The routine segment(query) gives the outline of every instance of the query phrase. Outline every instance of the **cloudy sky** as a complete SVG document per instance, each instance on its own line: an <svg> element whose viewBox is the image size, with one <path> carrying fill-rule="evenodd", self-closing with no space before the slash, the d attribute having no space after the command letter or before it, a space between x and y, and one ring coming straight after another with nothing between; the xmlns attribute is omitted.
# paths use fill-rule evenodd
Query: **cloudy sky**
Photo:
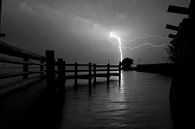
<svg viewBox="0 0 195 129"><path fill-rule="evenodd" d="M167 13L167 9L170 4L187 7L189 4L189 0L3 0L2 32L6 34L6 38L2 39L13 45L42 54L44 54L44 50L49 49L53 49L56 53L56 57L62 57L69 62L73 62L75 59L80 62L87 62L106 63L108 59L113 63L120 61L120 55L118 47L118 42L115 40L110 41L109 36L110 32L113 31L124 40L123 45L123 51L124 57L128 57L133 58L136 62L139 58L142 63L153 63L163 61L166 56L167 58L165 47L155 48L148 46L141 47L133 50L128 48L139 46L140 44L149 43L159 45L169 43L170 39L166 38L171 31L164 29L167 23L175 25L178 25L184 16L175 14Z"/></svg>

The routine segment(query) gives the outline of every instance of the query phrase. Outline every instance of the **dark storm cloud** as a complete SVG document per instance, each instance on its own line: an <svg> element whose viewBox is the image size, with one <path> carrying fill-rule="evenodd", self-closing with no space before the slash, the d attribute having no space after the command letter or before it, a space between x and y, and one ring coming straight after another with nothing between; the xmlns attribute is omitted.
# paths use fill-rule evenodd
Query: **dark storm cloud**
<svg viewBox="0 0 195 129"><path fill-rule="evenodd" d="M74 60L74 58L78 58L82 61L93 61L104 62L109 58L114 61L117 61L119 56L118 49L111 44L108 39L109 31L115 30L122 37L128 40L132 40L138 37L155 35L166 36L169 32L165 30L165 23L178 23L181 17L174 17L166 13L169 3L177 3L186 6L188 5L188 1L183 2L180 0L173 1L167 0L16 0L8 0L4 1L3 14L3 30L7 35L6 41L7 40L16 45L34 51L41 52L46 49L55 49L58 56L62 56L68 60ZM125 50L126 56L133 56L137 59L143 55L143 50L139 49L133 51ZM156 54L148 52L147 55L152 56ZM161 58L167 54L162 54L158 56ZM169 42L165 38L162 42ZM146 48L150 50L155 50L151 48ZM161 51L165 51L162 47Z"/></svg>

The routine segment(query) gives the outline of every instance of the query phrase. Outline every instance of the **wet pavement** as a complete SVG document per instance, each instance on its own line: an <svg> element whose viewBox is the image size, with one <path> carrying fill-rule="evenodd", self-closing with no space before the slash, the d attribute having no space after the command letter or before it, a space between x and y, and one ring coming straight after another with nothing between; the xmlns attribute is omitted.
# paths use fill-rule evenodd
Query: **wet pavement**
<svg viewBox="0 0 195 129"><path fill-rule="evenodd" d="M92 88L91 94L88 91L87 83L80 86L77 92L70 88L66 89L65 95L56 94L52 95L48 94L45 89L45 83L44 81L32 86L8 95L0 100L0 128L5 129L14 128L21 129L25 128L32 129L42 128L65 129L141 129L172 129L172 123L170 110L168 97L171 79L170 77L162 76L157 74L145 73L131 71L129 72L122 72L122 79L120 87L117 80L112 81L108 88L106 84L106 80L101 80L97 86Z"/></svg>

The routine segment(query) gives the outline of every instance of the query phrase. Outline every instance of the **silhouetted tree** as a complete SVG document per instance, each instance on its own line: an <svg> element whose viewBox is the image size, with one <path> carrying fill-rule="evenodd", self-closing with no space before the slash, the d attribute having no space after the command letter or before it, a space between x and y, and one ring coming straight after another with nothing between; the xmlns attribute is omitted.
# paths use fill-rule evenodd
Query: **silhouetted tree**
<svg viewBox="0 0 195 129"><path fill-rule="evenodd" d="M167 52L169 56L169 62L171 63L175 62L176 58L176 49L175 42L171 42L168 47L167 49L166 47Z"/></svg>
<svg viewBox="0 0 195 129"><path fill-rule="evenodd" d="M129 58L124 58L122 61L122 69L125 70L130 70L131 68L132 63L133 65L133 59Z"/></svg>

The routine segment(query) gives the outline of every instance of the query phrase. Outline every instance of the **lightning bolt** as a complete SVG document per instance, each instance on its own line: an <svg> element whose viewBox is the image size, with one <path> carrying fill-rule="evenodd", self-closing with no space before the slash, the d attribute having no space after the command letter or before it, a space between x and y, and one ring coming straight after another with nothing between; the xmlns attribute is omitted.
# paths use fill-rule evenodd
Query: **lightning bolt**
<svg viewBox="0 0 195 129"><path fill-rule="evenodd" d="M110 32L110 38L116 38L114 39L118 40L119 45L118 48L119 46L120 56L120 61L122 62L123 59L122 46L121 38L114 33L115 32Z"/></svg>
<svg viewBox="0 0 195 129"><path fill-rule="evenodd" d="M155 48L167 46L167 44L156 45L154 44L148 43L144 43L137 46L133 47L124 47L122 48L133 49L131 50L137 49L144 46L150 46Z"/></svg>
<svg viewBox="0 0 195 129"><path fill-rule="evenodd" d="M120 60L122 63L123 57L123 55L122 48L134 50L135 49L137 49L144 46L150 46L155 48L167 46L167 43L163 44L157 45L150 43L144 43L134 47L126 47L128 46L124 47L122 46L122 42L130 43L136 41L138 39L151 38L155 37L153 38L166 38L168 37L156 36L150 36L137 38L133 40L129 41L124 40L119 37L115 32L111 31L110 34L110 39L116 39L118 41L119 45L118 47L120 52Z"/></svg>
<svg viewBox="0 0 195 129"><path fill-rule="evenodd" d="M126 41L128 40L121 39L122 42L127 43L135 42L137 40L141 39L154 38L165 39L169 39L169 37L165 37L157 35L150 35L152 36L139 37L136 38L132 40Z"/></svg>

